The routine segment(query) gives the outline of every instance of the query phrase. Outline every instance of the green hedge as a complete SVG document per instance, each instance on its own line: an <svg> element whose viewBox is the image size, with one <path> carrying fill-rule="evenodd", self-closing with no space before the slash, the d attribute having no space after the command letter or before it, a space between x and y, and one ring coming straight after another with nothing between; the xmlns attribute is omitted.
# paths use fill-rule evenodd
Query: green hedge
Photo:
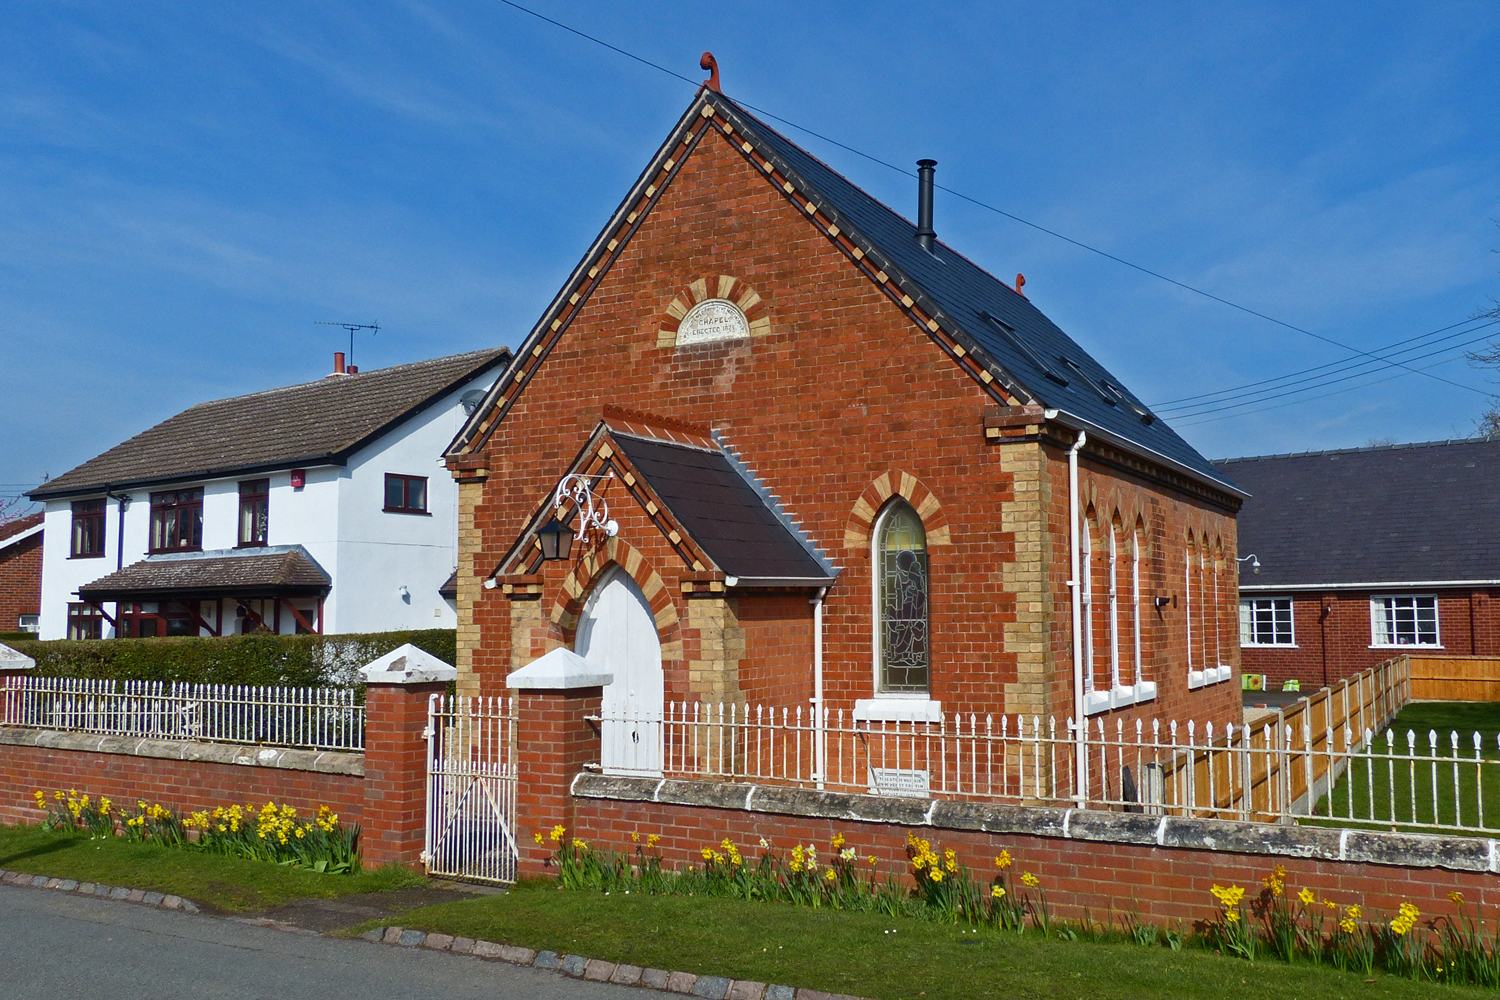
<svg viewBox="0 0 1500 1000"><path fill-rule="evenodd" d="M166 638L38 641L32 640L5 643L37 661L37 675L54 676L288 686L350 686L358 684L357 668L408 642L450 664L456 661L456 632L452 628L363 634L281 636L261 634L215 638Z"/></svg>

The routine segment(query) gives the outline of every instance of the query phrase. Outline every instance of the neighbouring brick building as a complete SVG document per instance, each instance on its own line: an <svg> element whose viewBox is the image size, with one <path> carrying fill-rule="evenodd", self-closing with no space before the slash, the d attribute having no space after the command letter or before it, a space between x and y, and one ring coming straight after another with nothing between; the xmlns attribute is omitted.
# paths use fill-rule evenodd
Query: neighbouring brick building
<svg viewBox="0 0 1500 1000"><path fill-rule="evenodd" d="M1241 510L1240 631L1244 672L1265 675L1268 688L1281 688L1288 679L1318 688L1407 651L1500 657L1500 532L1500 441L1475 439L1232 459L1216 463L1252 495Z"/></svg>
<svg viewBox="0 0 1500 1000"><path fill-rule="evenodd" d="M935 719L956 712L1058 717L1239 720L1235 515L1245 495L1014 288L987 273L931 234L931 164L924 161L916 227L721 94L705 88L683 116L446 454L460 486L459 691L501 694L508 673L561 646L613 670L620 704L659 710L662 700L807 705L816 698L863 721ZM544 536L581 529L574 502L553 508L560 479L581 474L606 501L618 533L587 532L564 560L543 559ZM1070 589L1076 544L1082 585ZM1075 494L1069 453L1078 446Z"/></svg>
<svg viewBox="0 0 1500 1000"><path fill-rule="evenodd" d="M35 631L40 611L44 512L37 513L0 525L0 632L15 631Z"/></svg>

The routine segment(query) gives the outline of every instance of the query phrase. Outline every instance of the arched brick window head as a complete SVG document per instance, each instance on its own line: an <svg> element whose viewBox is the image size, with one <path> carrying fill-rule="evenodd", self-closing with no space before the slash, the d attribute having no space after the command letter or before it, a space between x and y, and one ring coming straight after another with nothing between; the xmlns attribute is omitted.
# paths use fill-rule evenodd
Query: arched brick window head
<svg viewBox="0 0 1500 1000"><path fill-rule="evenodd" d="M929 570L926 533L921 520L910 505L899 499L888 505L876 523L874 537L874 594L876 633L877 672L880 692L897 694L928 694L930 687Z"/></svg>

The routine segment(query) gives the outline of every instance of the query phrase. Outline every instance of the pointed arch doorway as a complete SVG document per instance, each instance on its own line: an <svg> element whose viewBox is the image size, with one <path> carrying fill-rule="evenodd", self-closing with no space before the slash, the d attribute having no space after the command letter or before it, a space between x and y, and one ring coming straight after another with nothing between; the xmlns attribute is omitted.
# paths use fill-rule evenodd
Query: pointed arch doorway
<svg viewBox="0 0 1500 1000"><path fill-rule="evenodd" d="M575 641L575 653L613 674L613 681L603 689L601 708L601 767L606 774L659 776L661 772L661 745L664 687L661 646L653 613L642 591L631 576L616 565L594 586L581 615Z"/></svg>

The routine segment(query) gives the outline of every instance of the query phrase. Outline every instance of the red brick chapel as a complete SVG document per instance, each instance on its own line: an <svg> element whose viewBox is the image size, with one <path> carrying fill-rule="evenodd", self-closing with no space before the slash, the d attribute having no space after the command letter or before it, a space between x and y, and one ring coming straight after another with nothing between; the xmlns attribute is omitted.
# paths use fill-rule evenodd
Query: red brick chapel
<svg viewBox="0 0 1500 1000"><path fill-rule="evenodd" d="M562 646L611 667L617 701L650 712L679 701L806 706L821 693L826 708L870 720L937 720L959 712L1069 718L1240 721L1235 517L1245 494L1167 426L1011 283L994 278L933 234L931 161L922 161L915 226L708 85L702 88L445 455L460 485L459 692L503 695L507 674ZM584 529L578 504L554 505L560 480L579 475L606 506L616 533ZM543 559L547 533L579 535L561 559Z"/></svg>

